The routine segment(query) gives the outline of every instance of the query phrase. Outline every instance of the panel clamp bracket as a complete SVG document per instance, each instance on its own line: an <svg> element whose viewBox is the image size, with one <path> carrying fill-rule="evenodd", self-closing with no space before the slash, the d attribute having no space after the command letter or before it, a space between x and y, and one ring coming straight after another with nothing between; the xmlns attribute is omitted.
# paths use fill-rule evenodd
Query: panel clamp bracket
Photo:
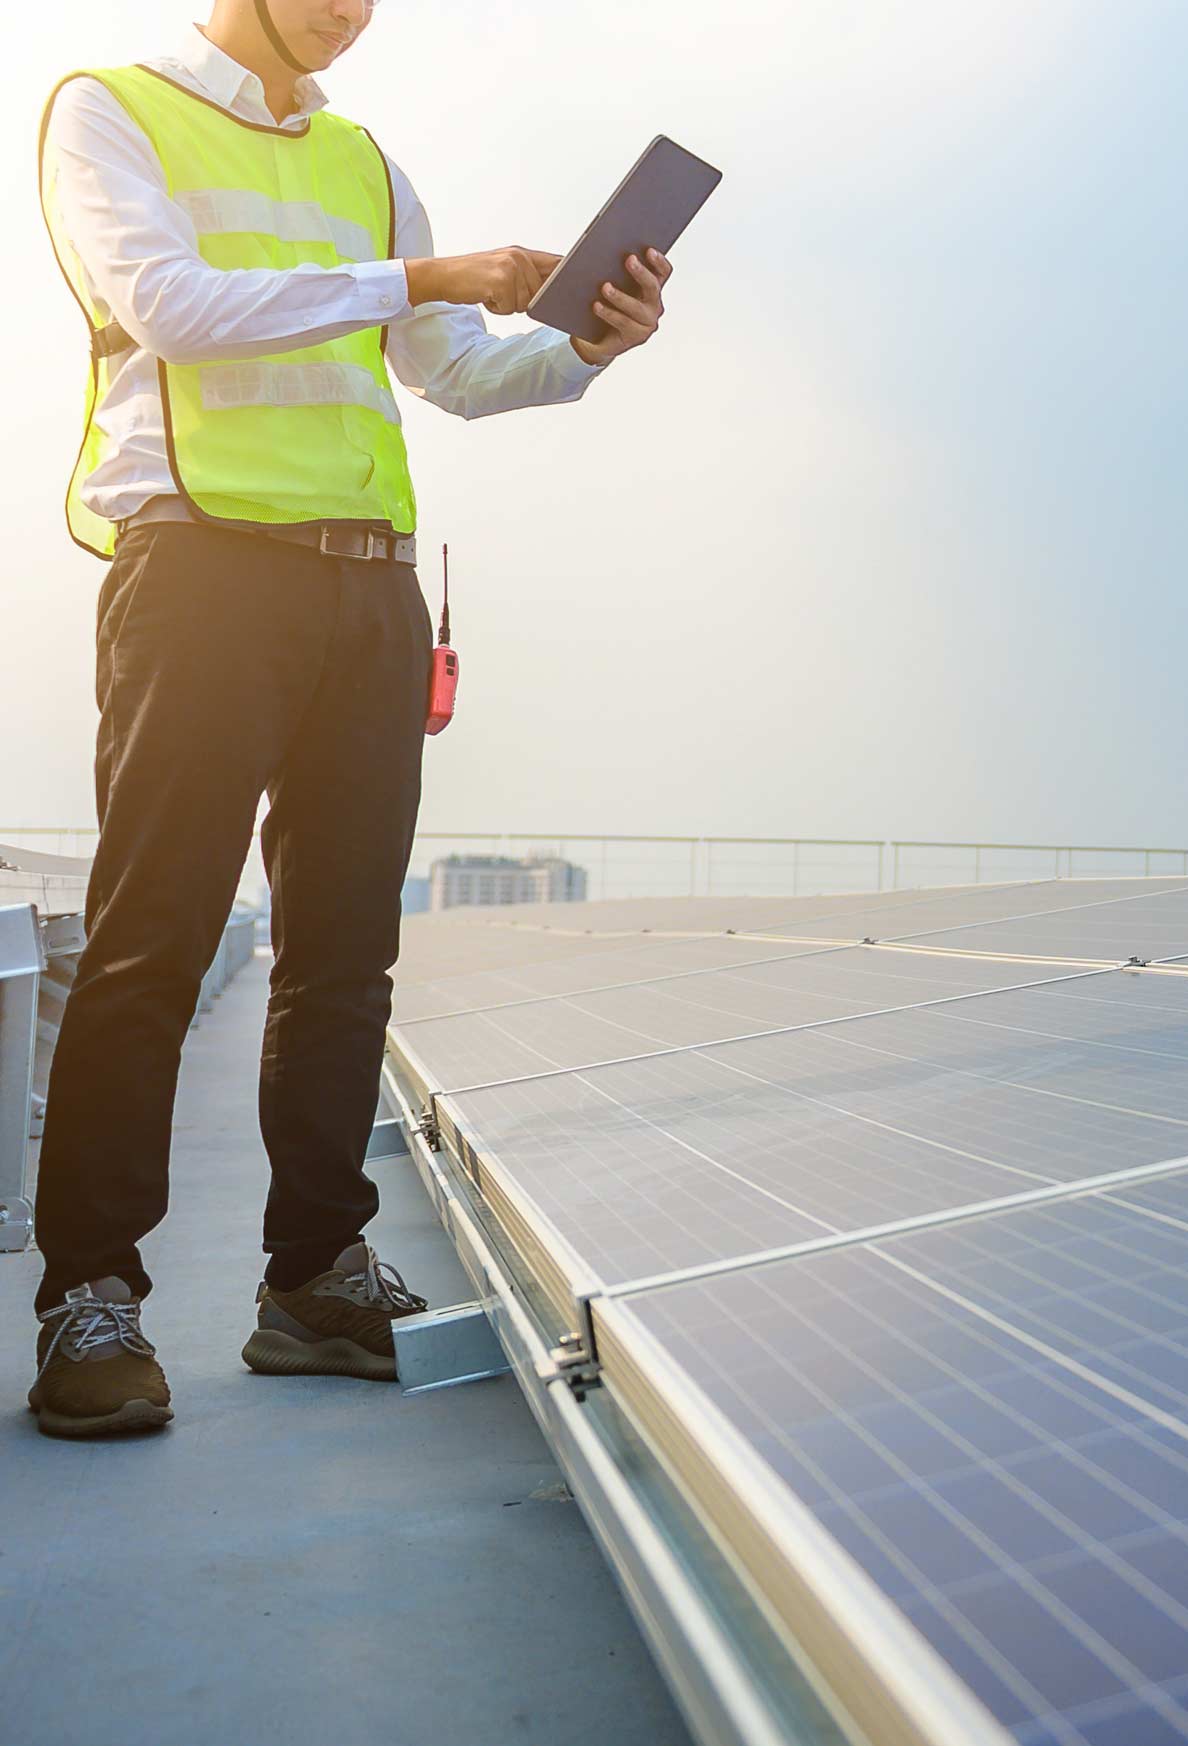
<svg viewBox="0 0 1188 1746"><path fill-rule="evenodd" d="M573 1332L563 1335L558 1345L550 1350L549 1359L556 1376L567 1385L577 1402L584 1402L588 1390L600 1384L600 1366L587 1347L581 1334Z"/></svg>
<svg viewBox="0 0 1188 1746"><path fill-rule="evenodd" d="M432 1151L437 1152L441 1150L441 1139L434 1099L431 1097L428 1103L423 1108L417 1126L420 1133Z"/></svg>

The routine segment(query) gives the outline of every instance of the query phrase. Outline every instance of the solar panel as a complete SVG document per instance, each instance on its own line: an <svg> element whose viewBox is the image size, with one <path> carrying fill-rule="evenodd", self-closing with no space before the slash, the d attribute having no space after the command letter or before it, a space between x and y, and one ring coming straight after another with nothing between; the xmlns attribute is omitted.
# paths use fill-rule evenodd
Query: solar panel
<svg viewBox="0 0 1188 1746"><path fill-rule="evenodd" d="M867 909L851 908L845 916L846 937L904 940L962 950L1018 951L1044 956L1076 956L1124 961L1138 949L1126 943L1133 939L1153 941L1162 898L1180 896L1160 937L1175 940L1162 952L1142 952L1141 956L1168 956L1188 947L1188 881L1170 879L1056 880L1020 886L980 887L920 895L910 907L889 912L872 902ZM793 918L773 930L798 937L836 937L839 931L832 917L808 922Z"/></svg>
<svg viewBox="0 0 1188 1746"><path fill-rule="evenodd" d="M1188 1220L1173 1229L1119 1202L1128 1196L1077 1200L651 1292L616 1305L612 1317L659 1342L665 1363L689 1380L914 1625L1023 1746L1137 1746L1188 1739ZM1188 1182L1173 1177L1159 1191L1188 1214Z"/></svg>
<svg viewBox="0 0 1188 1746"><path fill-rule="evenodd" d="M399 1022L536 994L548 995L591 986L591 960L605 953L609 980L633 981L647 975L650 964L657 975L685 968L713 967L770 955L772 946L754 946L742 935L768 940L785 954L823 948L782 939L781 933L792 920L806 927L822 923L826 946L832 933L856 942L867 936L870 914L912 913L936 894L896 891L864 896L850 894L778 900L740 897L726 899L654 898L573 905L568 903L460 908L408 917L403 923L394 1010ZM947 887L946 897L979 892L984 896L999 887Z"/></svg>
<svg viewBox="0 0 1188 1746"><path fill-rule="evenodd" d="M1157 976L1159 989L1174 987L1183 1018L1141 1002L1159 1044L1103 1041L1101 1014L1132 1013L1122 994L1144 979L1124 970L1077 980L1082 990L1105 984L1110 994L1098 1003L1062 992L1072 984L993 994L723 1045L489 1087L447 1099L451 1115L496 1172L516 1184L545 1228L555 1230L604 1285L711 1263L829 1232L852 1230L1174 1158L1188 1152L1188 978Z"/></svg>
<svg viewBox="0 0 1188 1746"><path fill-rule="evenodd" d="M1074 881L801 902L752 925L752 935L598 936L598 948L569 950L526 929L523 961L499 944L477 972L428 977L411 990L391 1040L420 1093L433 1093L444 1140L556 1310L578 1329L588 1303L604 1379L787 1630L797 1653L846 1670L838 1708L863 1739L985 1746L1002 1726L1022 1746L1156 1746L1188 1739L1188 884L1184 880ZM787 1572L805 1552L807 1523L849 1602L835 1610ZM884 1727L900 1661L931 1722ZM463 937L444 930L452 970L465 963ZM1134 956L1158 967L1115 968Z"/></svg>
<svg viewBox="0 0 1188 1746"><path fill-rule="evenodd" d="M612 985L632 985L648 979L763 962L774 957L808 956L832 949L809 943L716 935L659 940L635 935L629 940L606 937L576 952L571 938L567 950L533 958L526 952L500 969L472 971L417 981L398 981L392 1009L398 1024L539 998L548 998ZM460 961L465 962L465 939L456 943Z"/></svg>
<svg viewBox="0 0 1188 1746"><path fill-rule="evenodd" d="M1076 970L1056 963L1047 966L905 951L835 948L792 955L770 945L749 964L741 955L728 970L690 970L685 953L659 961L686 966L650 980L590 984L568 996L499 1001L472 1012L421 1020L411 1034L420 1058L434 1071L436 1086L445 1090L555 1067L576 1067L655 1049L699 1045L776 1027L800 1025L1011 986L1044 978L1076 976ZM601 957L594 971L599 978L610 968ZM592 967L583 962L580 972L589 979Z"/></svg>
<svg viewBox="0 0 1188 1746"><path fill-rule="evenodd" d="M1188 944L1188 885L1150 896L1123 896L1044 914L913 935L916 944L942 946L950 950L1037 954L1047 957L1154 961L1181 955Z"/></svg>

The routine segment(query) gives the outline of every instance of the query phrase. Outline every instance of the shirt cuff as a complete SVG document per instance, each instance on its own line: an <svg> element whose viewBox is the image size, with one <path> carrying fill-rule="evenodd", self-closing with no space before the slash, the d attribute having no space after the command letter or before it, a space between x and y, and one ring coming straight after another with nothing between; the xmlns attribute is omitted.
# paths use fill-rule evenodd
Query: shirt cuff
<svg viewBox="0 0 1188 1746"><path fill-rule="evenodd" d="M356 263L352 268L364 316L373 318L376 323L385 323L409 311L409 302L407 276L404 262L398 258L380 261L367 261ZM575 354L575 362L580 363Z"/></svg>
<svg viewBox="0 0 1188 1746"><path fill-rule="evenodd" d="M578 355L571 343L568 335L561 334L554 352L554 362L561 375L570 383L577 384L588 382L603 371L612 360L606 360L602 364L592 365L585 363Z"/></svg>

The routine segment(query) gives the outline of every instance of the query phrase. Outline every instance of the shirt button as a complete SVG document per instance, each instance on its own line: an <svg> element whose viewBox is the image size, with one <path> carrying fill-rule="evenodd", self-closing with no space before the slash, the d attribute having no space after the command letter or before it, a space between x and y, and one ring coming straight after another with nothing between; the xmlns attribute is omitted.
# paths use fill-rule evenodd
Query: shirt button
<svg viewBox="0 0 1188 1746"><path fill-rule="evenodd" d="M379 299L381 306L388 307L392 304L392 299L388 294L382 294Z"/></svg>
<svg viewBox="0 0 1188 1746"><path fill-rule="evenodd" d="M314 318L308 315L303 318L303 325L308 328L314 324Z"/></svg>

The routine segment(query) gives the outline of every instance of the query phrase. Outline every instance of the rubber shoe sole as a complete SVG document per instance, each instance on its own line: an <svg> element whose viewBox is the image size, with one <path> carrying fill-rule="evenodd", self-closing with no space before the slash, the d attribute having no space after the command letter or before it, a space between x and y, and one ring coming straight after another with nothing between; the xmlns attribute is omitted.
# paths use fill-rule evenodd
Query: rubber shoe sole
<svg viewBox="0 0 1188 1746"><path fill-rule="evenodd" d="M242 1352L243 1361L256 1373L268 1375L344 1375L367 1380L396 1381L395 1357L372 1354L352 1341L340 1337L319 1341L306 1342L280 1331L258 1329L249 1339Z"/></svg>
<svg viewBox="0 0 1188 1746"><path fill-rule="evenodd" d="M162 1427L174 1418L171 1407L157 1406L142 1398L125 1401L114 1413L89 1417L73 1417L39 1406L35 1391L29 1397L30 1410L37 1414L39 1431L45 1435L70 1438L90 1438Z"/></svg>

